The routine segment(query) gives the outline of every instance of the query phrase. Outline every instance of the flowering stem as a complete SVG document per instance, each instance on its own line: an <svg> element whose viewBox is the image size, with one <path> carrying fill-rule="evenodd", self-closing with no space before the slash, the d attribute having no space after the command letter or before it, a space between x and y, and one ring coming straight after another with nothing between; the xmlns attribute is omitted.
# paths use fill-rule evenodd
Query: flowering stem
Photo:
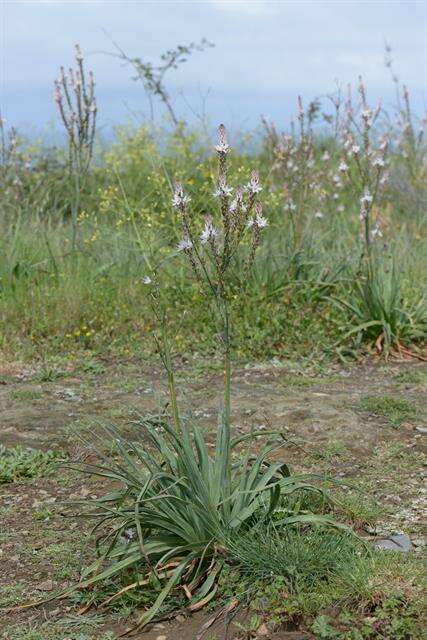
<svg viewBox="0 0 427 640"><path fill-rule="evenodd" d="M290 210L289 212L290 216L292 232L293 240L293 244L295 250L297 243L297 238L296 225L294 215L292 211Z"/></svg>
<svg viewBox="0 0 427 640"><path fill-rule="evenodd" d="M224 296L222 301L224 326L224 333L223 337L224 343L224 418L227 424L230 425L231 411L231 351L230 328L230 320L228 304Z"/></svg>
<svg viewBox="0 0 427 640"><path fill-rule="evenodd" d="M72 206L72 249L74 252L76 248L77 236L77 228L78 218L80 206L80 195L81 191L80 178L80 174L79 170L75 170L75 195L74 202Z"/></svg>
<svg viewBox="0 0 427 640"><path fill-rule="evenodd" d="M182 432L179 414L175 383L172 361L170 352L170 348L166 328L165 318L164 317L161 325L162 329L161 333L162 337L163 355L163 362L167 373L168 381L169 394L171 405L172 420L177 434Z"/></svg>
<svg viewBox="0 0 427 640"><path fill-rule="evenodd" d="M223 341L224 339L224 403L222 420L225 437L223 443L225 449L222 453L227 463L225 466L225 478L226 486L231 487L231 472L230 449L231 421L231 350L230 327L230 317L226 295L223 291L222 301L224 328Z"/></svg>
<svg viewBox="0 0 427 640"><path fill-rule="evenodd" d="M364 222L365 234L365 241L366 245L367 257L370 258L371 250L370 226L369 216L369 212L367 212L366 215Z"/></svg>
<svg viewBox="0 0 427 640"><path fill-rule="evenodd" d="M169 397L173 424L177 433L181 433L182 429L179 413L172 359L166 325L166 314L161 302L158 284L156 284L150 294L151 306L154 314L161 328L161 340L154 336L162 363L166 371L168 382ZM151 279L148 280L147 284L151 284Z"/></svg>

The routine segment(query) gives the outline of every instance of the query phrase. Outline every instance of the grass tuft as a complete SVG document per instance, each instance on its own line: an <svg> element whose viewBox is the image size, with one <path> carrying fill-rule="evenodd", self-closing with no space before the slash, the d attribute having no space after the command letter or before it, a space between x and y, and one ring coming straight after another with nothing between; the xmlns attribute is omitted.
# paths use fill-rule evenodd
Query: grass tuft
<svg viewBox="0 0 427 640"><path fill-rule="evenodd" d="M419 410L413 403L403 398L398 398L391 396L366 396L361 399L359 406L361 410L368 412L377 416L384 417L393 427L398 428L405 420L412 420L419 415Z"/></svg>

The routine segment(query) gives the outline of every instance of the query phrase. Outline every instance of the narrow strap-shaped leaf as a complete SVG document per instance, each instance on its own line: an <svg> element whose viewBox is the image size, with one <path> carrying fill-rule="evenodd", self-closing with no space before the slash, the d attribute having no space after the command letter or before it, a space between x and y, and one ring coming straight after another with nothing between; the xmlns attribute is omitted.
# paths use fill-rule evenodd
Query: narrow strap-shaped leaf
<svg viewBox="0 0 427 640"><path fill-rule="evenodd" d="M165 586L160 593L152 607L141 616L134 630L140 630L148 624L157 613L165 600L178 582L189 563L197 554L191 554L181 562L175 570Z"/></svg>

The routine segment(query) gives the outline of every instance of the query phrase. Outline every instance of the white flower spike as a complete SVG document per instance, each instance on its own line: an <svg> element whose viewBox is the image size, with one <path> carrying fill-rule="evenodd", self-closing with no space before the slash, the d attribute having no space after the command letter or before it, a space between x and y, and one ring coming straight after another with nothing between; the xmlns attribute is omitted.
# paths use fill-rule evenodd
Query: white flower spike
<svg viewBox="0 0 427 640"><path fill-rule="evenodd" d="M189 237L185 237L178 243L177 248L178 251L183 251L188 250L192 248L193 244L190 238Z"/></svg>

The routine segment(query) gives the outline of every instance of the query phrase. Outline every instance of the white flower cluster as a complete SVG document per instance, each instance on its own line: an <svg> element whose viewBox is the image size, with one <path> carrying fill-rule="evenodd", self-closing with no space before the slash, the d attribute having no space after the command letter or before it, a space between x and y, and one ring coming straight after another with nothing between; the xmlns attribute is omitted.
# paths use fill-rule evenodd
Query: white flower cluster
<svg viewBox="0 0 427 640"><path fill-rule="evenodd" d="M206 244L209 240L213 239L218 236L219 232L213 226L211 217L207 217L205 221L205 226L200 236L200 239L202 244Z"/></svg>
<svg viewBox="0 0 427 640"><path fill-rule="evenodd" d="M257 171L253 171L251 175L251 179L247 185L247 190L248 190L250 194L254 195L262 191L262 188L260 184L259 179L258 173Z"/></svg>
<svg viewBox="0 0 427 640"><path fill-rule="evenodd" d="M290 211L294 211L296 210L296 206L292 199L289 199L285 204L284 206L285 210Z"/></svg>
<svg viewBox="0 0 427 640"><path fill-rule="evenodd" d="M227 140L225 128L223 124L221 124L218 129L219 138L218 143L214 148L219 155L225 155L230 151L230 147Z"/></svg>
<svg viewBox="0 0 427 640"><path fill-rule="evenodd" d="M248 228L257 227L259 230L268 226L268 220L263 216L261 212L257 212L255 218L249 220L247 224Z"/></svg>
<svg viewBox="0 0 427 640"><path fill-rule="evenodd" d="M218 187L214 190L213 195L215 197L226 197L230 196L233 190L233 188L229 186L224 182L224 183L218 185Z"/></svg>
<svg viewBox="0 0 427 640"><path fill-rule="evenodd" d="M180 242L178 243L177 248L178 251L183 251L191 249L193 247L193 243L189 237L188 236L184 236Z"/></svg>
<svg viewBox="0 0 427 640"><path fill-rule="evenodd" d="M172 200L172 206L175 208L181 209L187 205L191 200L190 196L184 194L182 186L178 181L175 185L174 192Z"/></svg>

